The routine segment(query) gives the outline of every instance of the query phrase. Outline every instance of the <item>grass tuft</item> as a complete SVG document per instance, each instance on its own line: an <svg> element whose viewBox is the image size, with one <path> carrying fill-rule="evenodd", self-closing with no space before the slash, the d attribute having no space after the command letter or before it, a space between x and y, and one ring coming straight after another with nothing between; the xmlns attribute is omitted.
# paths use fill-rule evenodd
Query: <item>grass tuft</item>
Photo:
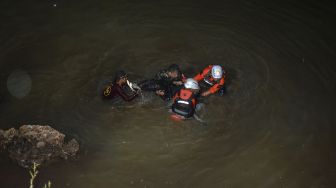
<svg viewBox="0 0 336 188"><path fill-rule="evenodd" d="M40 164L34 162L32 167L30 171L29 171L31 179L30 177L30 184L29 188L34 188L34 181L36 178L38 174L39 173L38 168L40 165ZM51 188L51 183L49 179L48 183L43 186L43 188Z"/></svg>

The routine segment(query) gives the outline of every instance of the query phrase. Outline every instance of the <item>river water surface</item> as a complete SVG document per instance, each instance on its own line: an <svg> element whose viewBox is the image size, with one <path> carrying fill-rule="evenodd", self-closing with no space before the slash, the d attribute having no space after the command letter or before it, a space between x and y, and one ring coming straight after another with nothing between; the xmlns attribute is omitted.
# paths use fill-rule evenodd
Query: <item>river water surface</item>
<svg viewBox="0 0 336 188"><path fill-rule="evenodd" d="M2 0L0 4L0 21L0 128L5 129L26 124L48 124L81 142L82 151L76 161L60 161L42 168L38 181L39 186L50 179L55 187L89 188L94 187L152 187L275 188L279 187L331 188L336 186L335 98L336 94L335 37L335 6L316 1L301 2L288 0L278 1L257 0L189 1L134 1L103 0L99 1L31 0L22 1ZM205 123L194 121L174 122L169 119L166 104L152 94L147 94L145 99L126 104L114 104L109 101L102 101L98 95L99 86L117 70L123 69L129 72L132 80L148 78L171 63L178 63L188 76L192 76L209 64L223 64L228 71L227 92L224 97L212 96L204 100L206 112L202 115ZM0 156L0 188L27 187L29 175L26 169L20 168L5 157Z"/></svg>

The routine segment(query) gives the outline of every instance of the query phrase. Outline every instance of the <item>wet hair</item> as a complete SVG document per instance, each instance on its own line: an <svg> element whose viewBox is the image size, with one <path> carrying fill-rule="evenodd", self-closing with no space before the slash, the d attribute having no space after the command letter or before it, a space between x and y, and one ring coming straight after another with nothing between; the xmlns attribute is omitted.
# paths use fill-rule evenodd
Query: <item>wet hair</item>
<svg viewBox="0 0 336 188"><path fill-rule="evenodd" d="M168 68L167 70L170 72L172 72L176 71L180 72L180 69L178 65L176 64L171 64Z"/></svg>
<svg viewBox="0 0 336 188"><path fill-rule="evenodd" d="M115 73L114 82L115 83L119 81L122 77L126 77L127 75L128 74L124 71L120 70L121 71L118 71Z"/></svg>

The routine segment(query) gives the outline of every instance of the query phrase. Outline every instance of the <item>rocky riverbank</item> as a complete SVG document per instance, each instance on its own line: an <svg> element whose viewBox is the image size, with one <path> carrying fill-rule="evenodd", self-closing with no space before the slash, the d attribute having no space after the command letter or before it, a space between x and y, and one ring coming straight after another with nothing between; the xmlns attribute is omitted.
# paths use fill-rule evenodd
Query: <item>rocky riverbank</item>
<svg viewBox="0 0 336 188"><path fill-rule="evenodd" d="M49 126L33 125L24 125L17 129L13 128L6 130L0 130L0 149L1 153L9 154L7 155L19 165L26 168L30 167L34 162L40 164L44 164L53 161L61 159L68 159L75 158L79 151L79 145L75 138L65 143L65 135L56 130Z"/></svg>

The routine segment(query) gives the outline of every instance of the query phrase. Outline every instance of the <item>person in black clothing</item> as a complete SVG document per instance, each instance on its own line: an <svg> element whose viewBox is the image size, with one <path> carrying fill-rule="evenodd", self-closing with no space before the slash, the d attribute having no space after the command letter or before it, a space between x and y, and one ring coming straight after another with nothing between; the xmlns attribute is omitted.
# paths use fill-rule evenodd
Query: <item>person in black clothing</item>
<svg viewBox="0 0 336 188"><path fill-rule="evenodd" d="M138 91L140 90L136 90L129 85L128 77L126 73L123 71L118 71L116 74L116 75L113 82L109 83L104 89L102 95L104 99L110 99L115 98L119 96L120 97L125 101L131 101L137 97L138 95ZM127 89L129 89L133 92L131 94L127 94Z"/></svg>
<svg viewBox="0 0 336 188"><path fill-rule="evenodd" d="M174 64L173 64L168 67L168 69L162 70L160 71L156 74L154 79L146 80L139 83L139 86L142 90L147 91L153 91L158 95L164 100L169 100L174 96L177 91L183 87L183 84L186 78L185 77L180 70L178 65Z"/></svg>

